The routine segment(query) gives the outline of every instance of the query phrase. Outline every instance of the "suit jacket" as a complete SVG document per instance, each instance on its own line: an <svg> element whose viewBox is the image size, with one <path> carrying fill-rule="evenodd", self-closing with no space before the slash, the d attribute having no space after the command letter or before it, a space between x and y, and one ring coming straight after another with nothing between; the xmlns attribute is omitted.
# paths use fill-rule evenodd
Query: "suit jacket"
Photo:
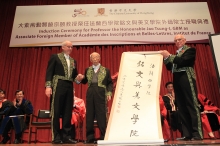
<svg viewBox="0 0 220 146"><path fill-rule="evenodd" d="M106 96L110 95L111 96L112 94L113 84L110 73L109 69L106 68L102 66L100 66L98 73L98 86L101 87L105 88L105 94ZM85 77L81 82L81 83L86 84L88 81L88 87L89 87L92 81L92 76L93 78L94 71L92 66L91 66L85 70Z"/></svg>
<svg viewBox="0 0 220 146"><path fill-rule="evenodd" d="M55 54L51 56L49 61L48 64L46 75L46 81L45 85L46 87L48 86L55 87L53 86L57 83L58 79L65 80L74 81L78 73L77 70L76 65L76 61L72 58L70 56L70 76L68 76L68 68L67 63L65 58L64 53L58 53L60 54Z"/></svg>

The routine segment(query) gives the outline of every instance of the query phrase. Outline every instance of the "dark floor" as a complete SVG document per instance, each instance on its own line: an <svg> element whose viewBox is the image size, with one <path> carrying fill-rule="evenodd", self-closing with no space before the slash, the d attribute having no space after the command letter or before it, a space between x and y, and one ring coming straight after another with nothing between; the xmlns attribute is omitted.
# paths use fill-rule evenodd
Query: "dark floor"
<svg viewBox="0 0 220 146"><path fill-rule="evenodd" d="M164 146L173 145L177 146L186 145L188 146L193 145L218 145L220 146L220 139L213 140L207 139L199 141L169 141L163 144L159 144L162 145L166 145ZM57 144L56 145L49 143L36 143L38 144L33 143L29 144L25 143L22 145L37 146L62 146L60 145L69 146L73 146L73 144L59 144L61 145ZM92 146L90 145L94 146L97 146L97 144L84 144L81 142L78 143L74 145L77 146ZM6 146L17 146L17 145L21 146L21 144L5 144L7 145L3 144ZM150 145L148 144L140 144L143 145ZM111 146L109 145L101 145L104 146ZM124 145L128 145L130 144L126 144ZM156 145L158 146L158 144L154 144ZM135 145L134 143L133 145Z"/></svg>

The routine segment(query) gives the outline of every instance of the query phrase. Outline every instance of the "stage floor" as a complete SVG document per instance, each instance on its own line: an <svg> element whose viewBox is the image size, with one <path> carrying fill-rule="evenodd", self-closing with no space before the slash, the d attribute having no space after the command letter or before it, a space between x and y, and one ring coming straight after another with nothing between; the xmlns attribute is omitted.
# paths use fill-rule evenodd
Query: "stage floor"
<svg viewBox="0 0 220 146"><path fill-rule="evenodd" d="M204 139L206 140L196 141L170 141L163 144L161 145L177 145L175 146L182 145L220 145L220 139L214 140ZM81 142L78 143L73 145L74 144L59 144L43 143L36 143L38 144L33 143L29 144L25 143L22 145L37 146L63 146L61 145L66 146L97 146L97 144L84 144ZM21 146L21 144L5 144L7 145L3 144L6 146L19 146L17 145ZM142 144L145 145L150 145L148 144ZM154 144L156 145L158 146L158 144ZM102 146L106 146L108 145L104 145ZM126 145L128 145L127 143Z"/></svg>

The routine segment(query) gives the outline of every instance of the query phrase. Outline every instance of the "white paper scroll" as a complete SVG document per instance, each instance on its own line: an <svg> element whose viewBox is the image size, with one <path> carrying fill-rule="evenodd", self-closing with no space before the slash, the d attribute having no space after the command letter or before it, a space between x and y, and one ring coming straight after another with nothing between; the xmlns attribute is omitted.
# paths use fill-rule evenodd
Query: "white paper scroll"
<svg viewBox="0 0 220 146"><path fill-rule="evenodd" d="M159 103L159 94L161 78L162 63L163 57L157 52L126 52L122 54L119 73L116 89L109 120L105 137L105 140L101 141L98 141L98 144L148 144L163 143L163 140L161 128L160 112Z"/></svg>

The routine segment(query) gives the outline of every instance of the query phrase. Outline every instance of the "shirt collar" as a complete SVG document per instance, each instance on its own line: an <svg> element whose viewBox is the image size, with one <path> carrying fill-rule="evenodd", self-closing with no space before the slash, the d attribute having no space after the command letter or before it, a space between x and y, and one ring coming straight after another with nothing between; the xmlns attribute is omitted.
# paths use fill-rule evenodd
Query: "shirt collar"
<svg viewBox="0 0 220 146"><path fill-rule="evenodd" d="M178 53L184 48L182 47L180 48L176 51Z"/></svg>
<svg viewBox="0 0 220 146"><path fill-rule="evenodd" d="M69 55L68 55L64 53L64 57L67 59L69 59Z"/></svg>
<svg viewBox="0 0 220 146"><path fill-rule="evenodd" d="M99 64L95 66L96 65L92 65L92 67L96 70L98 70L99 69L101 64L99 62Z"/></svg>

